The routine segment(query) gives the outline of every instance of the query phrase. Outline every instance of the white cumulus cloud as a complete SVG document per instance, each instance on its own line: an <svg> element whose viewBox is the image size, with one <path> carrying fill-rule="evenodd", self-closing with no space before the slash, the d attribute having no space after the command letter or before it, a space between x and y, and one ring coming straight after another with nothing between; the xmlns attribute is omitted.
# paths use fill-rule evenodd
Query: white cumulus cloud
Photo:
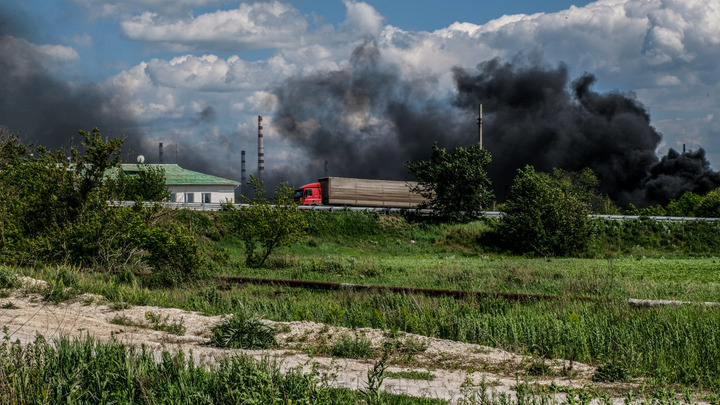
<svg viewBox="0 0 720 405"><path fill-rule="evenodd" d="M182 46L188 49L207 48L211 49L238 50L285 47L296 44L307 31L307 22L298 10L287 4L274 1L266 3L242 4L234 10L222 10L184 18L175 18L148 11L120 23L123 34L134 40L163 43Z"/></svg>
<svg viewBox="0 0 720 405"><path fill-rule="evenodd" d="M312 32L309 20L289 3L274 1L240 5L233 9L182 15L161 11L165 0L144 1L136 0L134 4L145 4L148 10L120 21L124 35L137 41L163 45L184 51L175 57L150 59L114 77L111 82L140 99L133 109L147 121L161 118L191 116L197 112L190 107L196 102L216 107L218 120L225 116L234 116L230 128L236 129L239 115L249 120L263 110L267 115L274 103L267 90L289 77L347 68L353 48L370 39L377 42L382 63L394 65L403 76L436 76L437 96L453 91L452 66L472 67L483 61L498 57L509 60L519 53L530 55L549 65L565 62L573 79L586 72L596 75L598 90L634 91L642 103L647 106L670 147L676 147L685 137L695 144L720 149L720 134L716 119L706 120L708 114L717 113L720 103L720 0L602 0L554 13L508 15L488 22L460 21L433 32L407 30L385 24L384 17L366 2L343 0L347 10L345 21L335 26L325 25ZM245 60L242 50L270 48L273 52L263 60ZM184 0L183 4L189 7L202 0ZM230 51L231 56L214 54L222 51Z"/></svg>

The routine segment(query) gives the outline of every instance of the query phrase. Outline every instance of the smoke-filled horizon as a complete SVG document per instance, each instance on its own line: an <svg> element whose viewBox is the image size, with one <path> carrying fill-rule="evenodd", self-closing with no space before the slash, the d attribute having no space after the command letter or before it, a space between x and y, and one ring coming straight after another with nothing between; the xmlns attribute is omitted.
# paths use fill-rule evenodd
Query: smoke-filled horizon
<svg viewBox="0 0 720 405"><path fill-rule="evenodd" d="M157 163L157 153L147 154L147 135L128 110L132 100L119 101L121 97L94 83L70 84L56 78L50 69L56 61L49 58L29 41L13 36L27 31L27 23L22 15L11 15L0 7L0 90L0 126L19 136L23 142L55 150L81 149L82 138L77 131L99 128L105 139L123 138L122 156L123 162L134 162L139 154L146 155L148 163ZM197 170L209 168L202 156L182 156L184 166ZM213 113L211 109L202 112L199 119L211 119ZM182 149L192 150L190 146L180 145ZM174 146L179 142L171 142Z"/></svg>
<svg viewBox="0 0 720 405"><path fill-rule="evenodd" d="M483 122L483 146L491 152L493 161L488 170L498 197L502 199L517 169L529 164L544 172L556 167L576 172L588 166L597 173L601 181L600 189L621 205L631 202L640 206L665 202L687 191L703 193L720 186L720 173L711 170L703 149L682 154L672 149L661 159L655 154L663 136L651 125L648 111L634 96L617 92L599 93L590 89L597 79L588 73L570 82L567 67L561 64L556 67L545 66L535 59L518 56L510 63L495 59L480 63L474 71L456 66L453 71L456 92L448 101L432 97L433 77L403 78L397 67L383 63L373 42L369 41L354 51L350 65L345 69L292 78L275 89L279 105L275 115L275 122L281 135L309 156L303 167L295 167L295 173L309 173L309 181L321 176L321 167L327 160L329 168L327 175L387 179L412 179L404 166L406 162L428 158L433 142L449 149L477 142L478 132L477 123L478 105L482 103L485 114Z"/></svg>
<svg viewBox="0 0 720 405"><path fill-rule="evenodd" d="M675 198L685 191L703 193L720 185L720 175L711 169L702 149L682 154L671 149L666 156L658 157L655 152L663 137L650 124L649 112L632 95L613 92L601 94L590 89L596 79L589 73L571 82L565 65L550 67L529 58L518 57L507 63L496 59L480 63L475 69L456 67L452 72L456 90L449 95L437 96L438 76L407 73L386 61L372 40L355 49L346 68L292 77L272 89L278 104L271 121L279 134L302 155L281 169L269 169L262 175L269 189L285 180L296 187L326 175L388 179L412 179L404 163L428 158L433 142L448 149L477 143L477 105L484 104L484 145L494 156L489 171L498 196L502 198L517 168L529 163L544 171L557 167L576 171L589 166L601 177L601 190L623 205L630 201L642 206ZM132 162L141 152L149 163L157 163L157 141L145 132L129 110L131 102L97 84L69 84L55 77L49 68L52 62L30 42L12 35L25 30L22 23L4 16L0 9L0 110L0 125L21 136L24 141L56 150L79 146L81 140L77 130L98 127L106 138L124 138L123 161ZM192 139L165 139L165 162L178 162L182 167L223 176L239 169L238 133L224 134L226 158L202 156L202 134ZM215 108L209 105L200 110L191 126L210 123L218 118ZM253 172L255 151L247 148L248 174ZM274 155L276 151L266 149L266 155Z"/></svg>

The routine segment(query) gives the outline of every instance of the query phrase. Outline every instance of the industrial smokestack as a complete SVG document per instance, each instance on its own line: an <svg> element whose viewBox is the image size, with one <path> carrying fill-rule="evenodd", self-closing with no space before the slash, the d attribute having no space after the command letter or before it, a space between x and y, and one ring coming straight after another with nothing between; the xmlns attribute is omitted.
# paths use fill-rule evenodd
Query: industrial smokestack
<svg viewBox="0 0 720 405"><path fill-rule="evenodd" d="M482 104L479 104L478 126L478 143L481 150L483 147L483 115Z"/></svg>
<svg viewBox="0 0 720 405"><path fill-rule="evenodd" d="M258 117L258 177L261 181L263 176L264 170L264 153L263 134L262 117L260 114Z"/></svg>
<svg viewBox="0 0 720 405"><path fill-rule="evenodd" d="M161 141L159 144L159 163L162 164L163 162L163 144Z"/></svg>
<svg viewBox="0 0 720 405"><path fill-rule="evenodd" d="M241 152L241 194L244 190L244 189L246 182L246 159L245 152L243 149Z"/></svg>

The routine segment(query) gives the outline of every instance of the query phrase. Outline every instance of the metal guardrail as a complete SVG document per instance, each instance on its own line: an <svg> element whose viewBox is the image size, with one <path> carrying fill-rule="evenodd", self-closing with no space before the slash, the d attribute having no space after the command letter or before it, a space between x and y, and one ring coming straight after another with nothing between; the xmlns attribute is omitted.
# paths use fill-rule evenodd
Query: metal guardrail
<svg viewBox="0 0 720 405"><path fill-rule="evenodd" d="M611 220L620 220L643 219L649 219L659 221L675 221L679 222L700 221L706 221L711 222L716 221L720 221L720 218L692 217L663 216L648 216L626 215L590 215L591 217L608 219Z"/></svg>
<svg viewBox="0 0 720 405"><path fill-rule="evenodd" d="M229 205L226 203L195 203L173 202L143 202L143 206L150 207L158 204L165 208L174 209L186 209L204 211L220 211ZM134 201L107 201L108 205L115 207L128 207L133 206L137 203ZM248 204L229 204L238 209L249 206Z"/></svg>
<svg viewBox="0 0 720 405"><path fill-rule="evenodd" d="M434 215L436 211L429 209L378 207L334 206L326 206L302 205L297 208L306 211L322 211L339 212L343 211L366 212L389 213L411 213L421 215ZM219 211L230 205L238 209L249 206L249 204L205 203L163 202L143 202L143 205L147 207L159 204L165 208L174 209L187 209L203 211ZM678 222L705 221L709 222L720 221L720 218L692 217L664 216L613 215L596 215L594 214L589 217L611 220L649 219L659 221L673 221ZM109 206L126 207L135 205L135 201L108 201ZM492 218L499 218L505 214L499 211L483 211L481 216Z"/></svg>

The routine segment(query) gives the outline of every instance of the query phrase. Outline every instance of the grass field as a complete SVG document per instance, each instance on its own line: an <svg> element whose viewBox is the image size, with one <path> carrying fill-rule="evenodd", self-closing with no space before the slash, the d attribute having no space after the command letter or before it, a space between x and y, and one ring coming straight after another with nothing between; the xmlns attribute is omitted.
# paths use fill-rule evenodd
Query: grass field
<svg viewBox="0 0 720 405"><path fill-rule="evenodd" d="M311 213L310 237L306 242L277 251L263 269L245 268L242 246L235 240L217 237L206 244L214 273L223 275L481 291L555 295L558 299L514 302L498 298L456 298L386 293L311 290L279 286L243 285L220 291L212 279L172 289L147 289L131 276L76 272L71 269L63 284L77 290L102 294L112 302L182 308L212 314L234 313L241 310L277 321L310 320L339 326L383 328L491 346L543 358L563 358L598 365L611 365L633 377L644 377L654 384L720 390L720 308L689 305L637 309L626 304L625 298L673 299L687 301L720 301L720 260L709 247L704 253L684 253L673 244L658 248L636 245L617 246L591 258L556 258L514 257L482 247L481 241L487 226L483 221L459 226L406 221L402 218L356 213ZM56 281L58 271L53 268L20 269L30 276ZM575 300L579 296L597 298L595 302ZM645 237L636 235L631 244Z"/></svg>

